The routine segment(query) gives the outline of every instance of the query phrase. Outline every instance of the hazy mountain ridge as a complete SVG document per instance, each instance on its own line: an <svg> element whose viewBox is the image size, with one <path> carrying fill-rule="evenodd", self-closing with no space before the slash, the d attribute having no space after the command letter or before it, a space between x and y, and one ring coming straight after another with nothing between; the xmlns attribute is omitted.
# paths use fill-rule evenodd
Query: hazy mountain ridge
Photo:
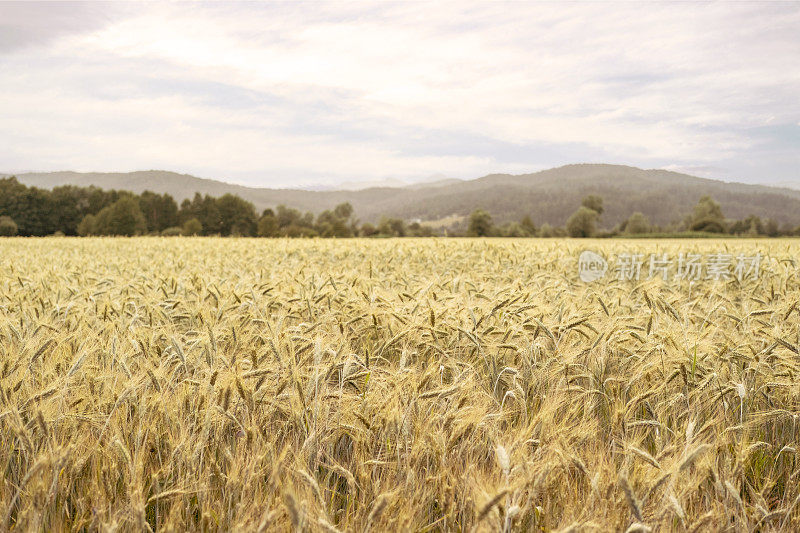
<svg viewBox="0 0 800 533"><path fill-rule="evenodd" d="M128 190L139 193L145 190L171 194L179 203L197 192L214 196L232 193L253 202L259 210L281 204L317 213L343 202L350 202L361 221L375 221L383 215L408 219L434 220L453 215L465 215L477 208L487 209L497 222L517 220L528 214L538 224L563 225L585 194L598 194L604 198L606 210L600 224L609 227L625 219L634 211L641 211L654 223L665 225L687 215L701 196L708 195L719 201L727 218L742 218L752 213L765 218L772 218L783 224L800 225L800 190L720 181L656 169L646 170L621 165L577 164L522 175L494 174L471 180L444 180L398 187L375 187L357 190L316 190L255 188L165 171L143 171L127 173L80 173L72 172L28 173L17 175L20 182L30 186L45 188L68 184L86 186L93 185L108 189Z"/></svg>

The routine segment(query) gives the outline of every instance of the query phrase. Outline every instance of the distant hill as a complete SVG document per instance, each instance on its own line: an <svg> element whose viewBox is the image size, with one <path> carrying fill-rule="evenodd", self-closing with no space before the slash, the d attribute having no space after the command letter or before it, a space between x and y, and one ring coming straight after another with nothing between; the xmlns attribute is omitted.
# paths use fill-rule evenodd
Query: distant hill
<svg viewBox="0 0 800 533"><path fill-rule="evenodd" d="M456 183L464 180L452 178L440 174L433 175L424 180L411 183L392 178L382 180L368 181L342 182L336 187L327 187L318 190L350 190L348 191L362 190L370 188L403 188L416 189L441 186L447 184Z"/></svg>
<svg viewBox="0 0 800 533"><path fill-rule="evenodd" d="M435 187L442 187L442 186L455 184L463 182L464 180L453 178L443 178L432 181L409 184L404 188L413 189L419 189Z"/></svg>
<svg viewBox="0 0 800 533"><path fill-rule="evenodd" d="M587 193L603 196L606 206L600 225L611 227L636 211L642 211L654 224L665 225L683 218L702 195L709 195L721 204L726 217L736 219L752 214L765 218L772 218L782 224L800 225L800 190L717 181L664 170L645 170L627 166L596 164L578 164L522 175L495 174L472 180L445 180L402 187L374 187L365 189L317 191L310 190L253 188L164 171L148 171L125 173L77 173L73 172L29 173L18 175L19 181L27 185L45 188L68 184L141 192L145 190L171 194L179 203L196 192L218 196L228 193L236 194L254 203L259 210L281 204L316 213L344 202L351 202L360 221L374 222L383 215L408 219L434 220L467 214L478 207L488 210L496 222L500 223L530 215L536 224L562 225Z"/></svg>
<svg viewBox="0 0 800 533"><path fill-rule="evenodd" d="M95 186L105 189L127 190L139 194L146 190L161 193L168 193L174 197L179 204L183 199L193 197L196 191L214 196L220 196L226 193L238 194L242 196L249 193L249 188L210 179L199 178L191 175L159 170L150 170L125 173L81 173L69 171L17 174L18 181L26 185L49 189L62 185Z"/></svg>
<svg viewBox="0 0 800 533"><path fill-rule="evenodd" d="M785 188L789 189L800 190L800 180L788 180L786 181L782 181L770 183L766 184L772 187Z"/></svg>
<svg viewBox="0 0 800 533"><path fill-rule="evenodd" d="M365 181L343 182L337 187L328 187L329 190L335 189L344 190L360 190L379 187L401 188L406 186L406 183L398 179L388 178L390 179L371 181Z"/></svg>

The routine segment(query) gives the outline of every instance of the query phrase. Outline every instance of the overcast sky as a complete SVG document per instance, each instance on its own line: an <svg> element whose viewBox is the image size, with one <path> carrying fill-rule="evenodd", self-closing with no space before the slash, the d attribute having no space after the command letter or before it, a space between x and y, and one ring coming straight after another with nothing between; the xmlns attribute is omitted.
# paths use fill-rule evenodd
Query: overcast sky
<svg viewBox="0 0 800 533"><path fill-rule="evenodd" d="M602 162L679 170L706 177L768 183L800 179L800 3L623 4L609 3L457 3L96 4L0 4L0 171L47 170L110 171L164 169L256 186L297 186L390 178L414 181L437 173L467 179L495 172L524 173L577 162Z"/></svg>

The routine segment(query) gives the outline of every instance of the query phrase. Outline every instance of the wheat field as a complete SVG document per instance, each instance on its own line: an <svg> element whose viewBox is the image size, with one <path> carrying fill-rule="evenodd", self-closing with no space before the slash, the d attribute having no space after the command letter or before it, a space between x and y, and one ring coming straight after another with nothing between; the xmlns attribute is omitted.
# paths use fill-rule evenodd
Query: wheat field
<svg viewBox="0 0 800 533"><path fill-rule="evenodd" d="M48 238L0 240L0 531L98 530L103 531L788 531L800 528L800 472L797 455L800 407L800 242L792 240L585 241L581 240L297 240L186 238L84 239ZM758 279L690 283L660 280L580 282L576 257L586 247L605 253L759 252L765 256Z"/></svg>

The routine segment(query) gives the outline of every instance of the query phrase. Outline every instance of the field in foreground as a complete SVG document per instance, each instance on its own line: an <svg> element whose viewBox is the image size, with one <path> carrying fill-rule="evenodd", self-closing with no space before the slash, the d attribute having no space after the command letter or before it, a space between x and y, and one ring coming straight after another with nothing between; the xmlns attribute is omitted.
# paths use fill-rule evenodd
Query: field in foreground
<svg viewBox="0 0 800 533"><path fill-rule="evenodd" d="M800 469L797 456L800 408L800 241L655 241L457 240L322 241L246 239L0 239L0 530L305 530L309 531L552 530L779 531L800 528ZM764 253L758 279L696 282L651 280L580 282L576 258L585 247L612 257L622 253Z"/></svg>

